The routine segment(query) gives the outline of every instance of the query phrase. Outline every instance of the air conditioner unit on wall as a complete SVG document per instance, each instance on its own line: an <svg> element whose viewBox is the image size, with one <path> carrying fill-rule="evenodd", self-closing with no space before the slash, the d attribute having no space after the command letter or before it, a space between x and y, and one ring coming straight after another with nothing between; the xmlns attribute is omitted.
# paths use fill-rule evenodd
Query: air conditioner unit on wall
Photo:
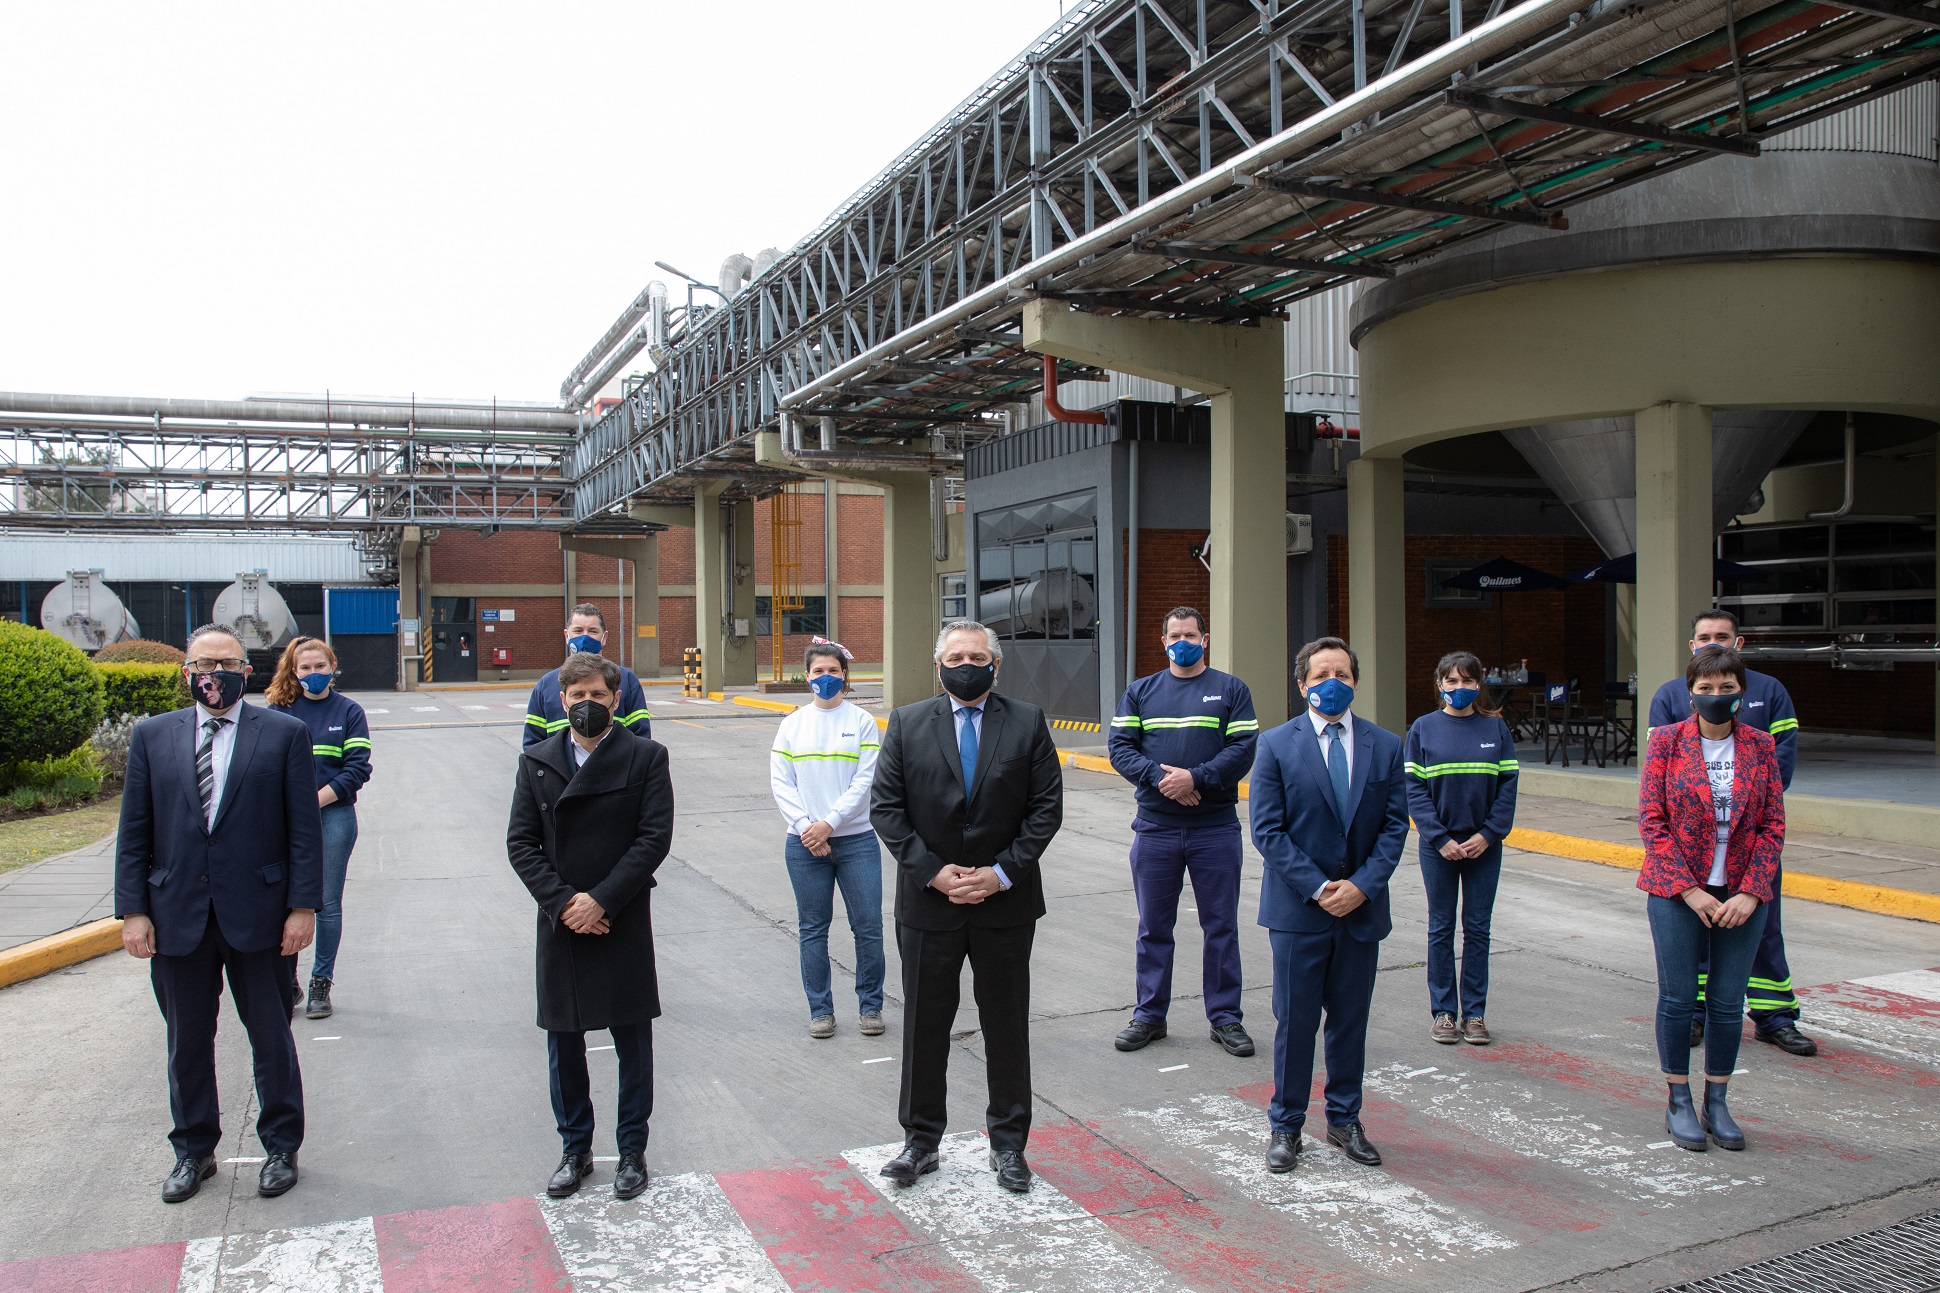
<svg viewBox="0 0 1940 1293"><path fill-rule="evenodd" d="M1306 514L1299 514L1288 512L1285 517L1286 525L1286 556L1305 555L1313 550L1312 517Z"/></svg>

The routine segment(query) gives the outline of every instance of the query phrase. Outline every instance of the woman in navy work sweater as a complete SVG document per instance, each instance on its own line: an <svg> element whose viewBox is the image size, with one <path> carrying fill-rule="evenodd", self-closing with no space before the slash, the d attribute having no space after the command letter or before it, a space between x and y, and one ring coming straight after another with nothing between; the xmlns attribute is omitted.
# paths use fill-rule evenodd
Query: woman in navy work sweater
<svg viewBox="0 0 1940 1293"><path fill-rule="evenodd" d="M1415 721L1408 734L1404 758L1409 804L1419 839L1419 855L1429 913L1427 965L1434 1042L1485 1045L1492 1039L1485 1022L1491 918L1500 870L1502 844L1513 824L1518 766L1510 729L1496 713L1476 708L1484 669L1475 654L1458 651L1444 656L1435 670L1435 685L1444 707ZM1454 963L1454 929L1458 894L1462 905L1462 966L1458 993Z"/></svg>
<svg viewBox="0 0 1940 1293"><path fill-rule="evenodd" d="M301 719L310 730L322 821L324 857L324 900L316 915L315 950L305 1012L307 1018L320 1019L332 1015L330 995L342 929L342 901L348 862L359 832L354 804L359 790L370 778L372 748L366 716L361 706L333 690L338 658L330 646L318 638L297 637L286 646L265 696L272 707Z"/></svg>

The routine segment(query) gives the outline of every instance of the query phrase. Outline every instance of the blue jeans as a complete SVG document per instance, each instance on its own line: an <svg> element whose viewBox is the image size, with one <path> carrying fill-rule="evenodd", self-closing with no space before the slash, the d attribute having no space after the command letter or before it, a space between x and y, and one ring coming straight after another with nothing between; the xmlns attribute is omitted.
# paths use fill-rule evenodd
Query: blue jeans
<svg viewBox="0 0 1940 1293"><path fill-rule="evenodd" d="M1760 941L1767 914L1763 903L1743 925L1730 929L1706 926L1682 899L1649 896L1647 909L1655 949L1659 988L1655 1028L1662 1072L1671 1075L1689 1075L1690 1028L1698 993L1698 966L1708 946L1710 957L1708 988L1706 996L1705 1071L1708 1077L1728 1080L1734 1070L1741 1037L1740 1021L1753 957ZM1710 889L1714 896L1725 898L1723 889Z"/></svg>
<svg viewBox="0 0 1940 1293"><path fill-rule="evenodd" d="M881 1013L885 972L882 925L882 867L880 847L873 830L829 839L830 854L816 858L793 833L786 838L785 859L797 902L801 976L811 1019L834 1014L828 947L835 888L839 885L855 944L855 975L859 1014Z"/></svg>
<svg viewBox="0 0 1940 1293"><path fill-rule="evenodd" d="M337 803L322 808L323 878L323 899L315 919L315 937L312 976L334 981L334 966L342 935L342 898L346 881L348 862L358 837L358 821L354 804Z"/></svg>
<svg viewBox="0 0 1940 1293"><path fill-rule="evenodd" d="M1486 1009L1492 909L1498 884L1503 852L1499 843L1474 860L1451 861L1422 843L1419 856L1428 910L1427 956L1426 969L1432 1015L1450 1014L1459 1019L1485 1016ZM1455 968L1454 933L1458 896L1461 903L1462 948L1459 999Z"/></svg>

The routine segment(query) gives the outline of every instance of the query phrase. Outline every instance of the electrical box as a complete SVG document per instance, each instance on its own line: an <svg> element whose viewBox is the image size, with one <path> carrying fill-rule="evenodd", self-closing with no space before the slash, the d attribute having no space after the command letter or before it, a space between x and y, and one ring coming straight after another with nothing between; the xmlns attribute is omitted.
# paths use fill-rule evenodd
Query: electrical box
<svg viewBox="0 0 1940 1293"><path fill-rule="evenodd" d="M491 663L495 666L504 667L511 665L511 648L493 647L491 651Z"/></svg>
<svg viewBox="0 0 1940 1293"><path fill-rule="evenodd" d="M1313 550L1312 519L1311 515L1287 512L1285 517L1286 527L1286 556L1305 555Z"/></svg>
<svg viewBox="0 0 1940 1293"><path fill-rule="evenodd" d="M749 636L751 622L744 618L734 618L732 622L732 636L736 638L745 638Z"/></svg>

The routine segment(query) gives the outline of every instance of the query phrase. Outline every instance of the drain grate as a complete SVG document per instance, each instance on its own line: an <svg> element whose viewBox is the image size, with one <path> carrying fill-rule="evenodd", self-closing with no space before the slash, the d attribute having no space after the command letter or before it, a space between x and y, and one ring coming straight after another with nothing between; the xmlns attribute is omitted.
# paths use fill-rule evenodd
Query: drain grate
<svg viewBox="0 0 1940 1293"><path fill-rule="evenodd" d="M1940 1288L1940 1212L1933 1212L1887 1227L1841 1239L1702 1279L1662 1289L1656 1293L1932 1293Z"/></svg>

